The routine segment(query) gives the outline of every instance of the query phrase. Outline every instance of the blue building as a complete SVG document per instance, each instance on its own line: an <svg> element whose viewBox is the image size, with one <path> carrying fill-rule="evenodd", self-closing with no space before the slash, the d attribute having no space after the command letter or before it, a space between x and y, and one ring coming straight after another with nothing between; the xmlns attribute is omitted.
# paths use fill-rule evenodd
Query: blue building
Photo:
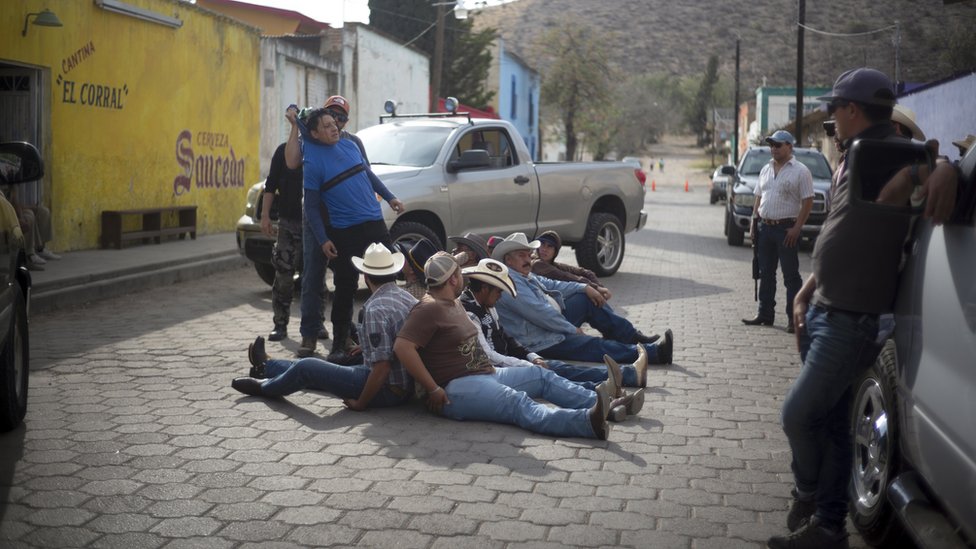
<svg viewBox="0 0 976 549"><path fill-rule="evenodd" d="M538 160L540 155L539 130L539 100L541 84L541 78L538 72L532 68L514 52L506 48L503 38L497 38L494 49L492 64L489 71L487 88L497 91L492 104L499 117L512 123L519 131L534 160Z"/></svg>

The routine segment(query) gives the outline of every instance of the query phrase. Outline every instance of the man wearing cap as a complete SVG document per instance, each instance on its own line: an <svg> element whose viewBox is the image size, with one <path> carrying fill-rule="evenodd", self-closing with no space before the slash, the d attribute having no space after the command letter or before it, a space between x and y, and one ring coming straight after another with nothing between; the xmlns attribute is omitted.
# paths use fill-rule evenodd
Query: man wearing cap
<svg viewBox="0 0 976 549"><path fill-rule="evenodd" d="M362 348L365 364L348 366L335 364L313 357L295 361L270 359L265 352L264 338L259 337L249 346L248 355L251 366L249 376L232 380L232 387L241 392L253 396L282 397L304 389L326 391L340 397L349 409L360 411L370 406L381 407L397 405L408 401L413 393L413 380L406 372L393 352L393 343L409 312L418 301L396 285L396 278L405 261L401 253L392 253L382 243L370 244L363 258L353 257L352 261L356 268L365 275L366 283L372 293L362 308Z"/></svg>
<svg viewBox="0 0 976 549"><path fill-rule="evenodd" d="M848 548L845 526L851 470L851 438L849 417L853 396L853 384L873 363L881 348L877 342L879 315L890 311L895 297L899 265L910 222L909 216L876 216L869 213L877 210L856 207L850 192L846 166L851 142L858 139L902 140L895 135L891 120L895 97L892 84L886 75L874 69L860 68L842 73L835 82L831 95L818 98L825 103L847 152L840 166L832 205L813 252L813 273L794 297L793 314L802 366L784 401L781 420L792 451L792 467L795 483L793 503L786 520L790 535L770 537L767 545L773 549ZM947 219L955 202L955 171L951 183L929 177L927 167L922 177L926 182L922 189L928 198L927 213L938 224ZM932 176L947 170L941 162ZM883 166L871 166L880 173L886 172Z"/></svg>
<svg viewBox="0 0 976 549"><path fill-rule="evenodd" d="M643 346L651 362L657 364L672 364L673 334L670 329L666 330L663 343L642 342L643 335L627 320L613 312L600 292L588 285L579 282L557 281L535 275L531 270L531 252L539 247L539 241L528 242L526 234L518 232L508 236L493 249L492 258L506 263L517 290L517 297L503 295L495 307L505 330L526 347L544 357L565 360L579 360L589 362L603 362L605 354L619 362L635 362L639 356L638 346ZM595 337L583 334L580 327L585 321L601 333L602 337Z"/></svg>
<svg viewBox="0 0 976 549"><path fill-rule="evenodd" d="M532 272L537 275L554 280L561 280L579 282L590 285L602 294L607 301L613 296L609 289L603 286L592 270L555 261L562 247L561 236L555 231L550 230L542 233L535 239L540 242L540 246L535 250L532 265ZM656 341L660 336L648 336L646 343Z"/></svg>
<svg viewBox="0 0 976 549"><path fill-rule="evenodd" d="M384 198L395 212L402 213L404 206L372 173L357 146L349 140L342 140L334 119L323 109L315 109L308 115L307 138L299 140L299 126L294 109L288 109L286 116L292 125L285 152L287 165L291 168L303 166L305 220L314 237L316 246L333 262L335 295L331 316L333 331L332 363L347 358L347 342L352 323L353 298L358 284L358 274L351 262L351 257L361 254L373 241L393 245L375 194ZM303 283L303 293L306 288L311 290L302 303L302 347L298 350L302 356L309 356L314 352L318 330L307 329L305 320L315 321L320 300L313 296L318 285L317 277L324 276L323 269L311 274L309 283Z"/></svg>
<svg viewBox="0 0 976 549"><path fill-rule="evenodd" d="M455 246L451 253L456 255L463 252L467 254L467 260L462 266L462 268L477 265L479 261L489 257L486 239L478 234L469 232L461 236L449 236L448 240L454 242Z"/></svg>
<svg viewBox="0 0 976 549"><path fill-rule="evenodd" d="M812 208L814 193L812 174L808 168L793 156L794 137L786 130L778 130L766 139L772 158L761 170L755 192L754 216L758 217L758 235L753 235L757 249L760 271L758 312L754 318L741 320L746 325L773 325L775 316L776 264L780 264L786 289L786 301L787 333L793 333L792 302L803 281L799 271L797 248L803 226Z"/></svg>
<svg viewBox="0 0 976 549"><path fill-rule="evenodd" d="M639 348L640 355L635 364L621 367L614 361L607 361L605 366L579 366L555 360L546 361L539 355L528 350L506 333L499 323L494 306L503 293L517 297L514 283L509 275L509 269L498 261L486 257L474 266L461 269L468 283L459 300L472 320L482 331L486 350L496 366L511 367L540 367L550 369L558 375L591 389L612 376L617 390L611 397L618 398L630 396L628 414L635 414L643 403L643 388L628 396L622 386L646 387L647 355L643 348ZM611 402L611 411L616 407Z"/></svg>
<svg viewBox="0 0 976 549"><path fill-rule="evenodd" d="M591 391L541 368L494 368L479 340L480 331L470 320L457 299L464 287L461 269L453 256L439 251L424 264L428 292L412 310L397 337L394 350L406 369L427 392L427 405L430 410L456 420L487 421L517 425L528 430L546 435L606 439L610 430L606 420L610 401L608 381ZM553 407L537 402L535 398L542 398L558 406Z"/></svg>

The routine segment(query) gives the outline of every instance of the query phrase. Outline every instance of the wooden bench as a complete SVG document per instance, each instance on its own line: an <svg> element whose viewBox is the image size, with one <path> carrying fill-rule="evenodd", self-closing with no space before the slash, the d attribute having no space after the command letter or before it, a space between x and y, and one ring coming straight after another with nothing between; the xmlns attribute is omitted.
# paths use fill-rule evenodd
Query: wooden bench
<svg viewBox="0 0 976 549"><path fill-rule="evenodd" d="M125 241L140 240L144 243L148 243L150 239L159 245L163 236L177 235L183 240L188 233L191 239L196 238L196 214L197 206L170 206L166 207L103 211L101 221L101 242L103 248L113 247L120 250ZM124 230L124 218L135 216L141 217L141 227L131 230ZM167 221L174 217L176 222L175 227L169 223L164 227L164 215Z"/></svg>

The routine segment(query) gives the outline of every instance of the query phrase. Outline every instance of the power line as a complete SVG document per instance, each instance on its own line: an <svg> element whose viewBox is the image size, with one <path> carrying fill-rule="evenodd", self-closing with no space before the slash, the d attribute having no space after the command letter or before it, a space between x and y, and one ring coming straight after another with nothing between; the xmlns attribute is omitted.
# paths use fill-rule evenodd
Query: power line
<svg viewBox="0 0 976 549"><path fill-rule="evenodd" d="M819 30L803 24L798 24L798 26L802 28L818 34L836 37L851 37L862 36L884 32L892 29L896 29L899 25L891 25L883 28L857 33L836 33Z"/></svg>

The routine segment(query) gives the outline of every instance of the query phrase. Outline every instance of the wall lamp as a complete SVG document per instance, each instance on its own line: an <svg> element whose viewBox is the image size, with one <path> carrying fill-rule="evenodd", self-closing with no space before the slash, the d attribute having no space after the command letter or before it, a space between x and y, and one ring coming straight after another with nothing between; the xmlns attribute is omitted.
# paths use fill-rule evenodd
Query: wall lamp
<svg viewBox="0 0 976 549"><path fill-rule="evenodd" d="M50 27L62 27L63 25L56 15L56 14L47 9L45 9L40 12L34 13L28 13L25 18L24 26L22 32L22 36L26 37L29 21L32 15L35 17L33 23L34 25Z"/></svg>
<svg viewBox="0 0 976 549"><path fill-rule="evenodd" d="M94 3L103 9L111 12L174 28L178 28L183 25L183 21L178 18L169 16L123 2L119 0L94 0Z"/></svg>

